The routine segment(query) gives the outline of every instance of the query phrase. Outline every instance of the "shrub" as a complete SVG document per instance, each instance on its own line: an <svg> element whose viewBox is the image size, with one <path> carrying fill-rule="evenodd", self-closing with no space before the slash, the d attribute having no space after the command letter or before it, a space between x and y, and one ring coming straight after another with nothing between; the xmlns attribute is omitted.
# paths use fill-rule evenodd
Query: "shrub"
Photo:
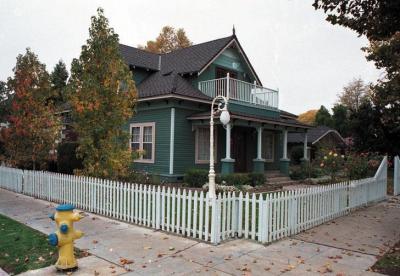
<svg viewBox="0 0 400 276"><path fill-rule="evenodd" d="M251 179L251 184L250 184L252 187L264 185L266 181L265 175L262 173L250 173L249 176Z"/></svg>
<svg viewBox="0 0 400 276"><path fill-rule="evenodd" d="M339 154L333 150L331 150L328 152L325 150L321 150L322 155L319 159L320 164L320 168L331 177L332 183L336 182L336 177L339 171L343 169L344 163L344 155Z"/></svg>
<svg viewBox="0 0 400 276"><path fill-rule="evenodd" d="M310 162L306 162L301 164L298 168L294 168L290 170L290 178L294 180L303 180L309 178L315 178L319 177L323 174L321 169L314 164Z"/></svg>
<svg viewBox="0 0 400 276"><path fill-rule="evenodd" d="M197 169L191 169L187 171L184 176L184 182L188 184L189 187L193 187L200 188L206 183L208 182L208 172L207 170Z"/></svg>
<svg viewBox="0 0 400 276"><path fill-rule="evenodd" d="M239 187L246 185L252 186L253 187L261 185L264 185L266 180L264 174L260 173L231 173L233 174L222 175L218 175L216 179L216 182L221 184L224 182L228 185L232 186Z"/></svg>
<svg viewBox="0 0 400 276"><path fill-rule="evenodd" d="M83 168L82 161L76 157L76 149L79 145L76 143L61 143L63 144L59 144L57 151L57 164L58 172L60 173L73 174L75 169L81 169Z"/></svg>
<svg viewBox="0 0 400 276"><path fill-rule="evenodd" d="M304 154L304 148L301 146L297 146L293 148L291 154L291 159L294 165L295 164L300 164Z"/></svg>
<svg viewBox="0 0 400 276"><path fill-rule="evenodd" d="M345 171L346 175L349 180L354 180L359 179L366 178L368 174L369 164L368 158L367 156L362 154L358 155L354 154L350 154L347 158L345 165Z"/></svg>

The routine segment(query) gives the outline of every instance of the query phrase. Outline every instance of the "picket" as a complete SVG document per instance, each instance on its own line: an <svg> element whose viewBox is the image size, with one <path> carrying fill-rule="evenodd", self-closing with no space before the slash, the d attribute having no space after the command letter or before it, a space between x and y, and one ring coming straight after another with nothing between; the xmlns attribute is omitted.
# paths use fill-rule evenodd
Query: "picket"
<svg viewBox="0 0 400 276"><path fill-rule="evenodd" d="M210 201L208 193L189 190L129 183L55 173L23 170L0 166L0 188L59 203L71 203L80 209L121 220L214 243L237 237L255 240L264 243L290 236L330 220L334 219L362 206L385 199L387 191L387 158L384 157L374 177L353 181L296 190L263 194L236 193L231 192L220 194ZM400 194L400 160L395 156L394 194Z"/></svg>

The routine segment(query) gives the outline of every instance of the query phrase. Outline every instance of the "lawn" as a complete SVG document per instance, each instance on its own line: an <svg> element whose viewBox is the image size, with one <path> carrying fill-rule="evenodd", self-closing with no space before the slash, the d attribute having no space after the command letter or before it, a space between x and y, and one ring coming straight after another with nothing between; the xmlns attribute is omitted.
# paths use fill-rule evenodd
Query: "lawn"
<svg viewBox="0 0 400 276"><path fill-rule="evenodd" d="M399 275L400 275L400 242L398 242L392 249L376 262L374 266L372 268L373 271L392 276Z"/></svg>
<svg viewBox="0 0 400 276"><path fill-rule="evenodd" d="M57 257L57 248L48 244L47 236L25 225L0 214L0 267L8 273L13 275L21 273L25 271L37 269L51 265L56 263Z"/></svg>

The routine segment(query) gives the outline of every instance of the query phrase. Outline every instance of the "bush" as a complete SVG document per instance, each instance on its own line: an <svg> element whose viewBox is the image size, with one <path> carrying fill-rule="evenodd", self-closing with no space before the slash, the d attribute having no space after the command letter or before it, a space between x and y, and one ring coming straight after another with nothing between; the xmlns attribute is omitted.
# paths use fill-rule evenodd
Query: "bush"
<svg viewBox="0 0 400 276"><path fill-rule="evenodd" d="M189 187L193 187L200 188L206 183L208 182L208 171L200 169L191 169L187 171L184 176L184 182L188 184Z"/></svg>
<svg viewBox="0 0 400 276"><path fill-rule="evenodd" d="M293 148L291 154L291 159L294 165L295 164L300 164L304 154L304 148L301 146L297 146Z"/></svg>
<svg viewBox="0 0 400 276"><path fill-rule="evenodd" d="M250 173L249 175L251 179L251 185L252 187L264 185L266 181L265 175L262 173Z"/></svg>
<svg viewBox="0 0 400 276"><path fill-rule="evenodd" d="M347 158L345 165L345 171L346 175L349 180L354 180L359 179L366 178L368 174L369 164L368 157L364 155L362 155L350 154Z"/></svg>
<svg viewBox="0 0 400 276"><path fill-rule="evenodd" d="M61 173L69 174L73 174L74 170L77 169L81 169L83 168L82 161L76 157L76 149L79 145L76 143L61 143L63 144L59 144L57 151L57 164L58 172Z"/></svg>
<svg viewBox="0 0 400 276"><path fill-rule="evenodd" d="M312 163L308 162L307 162L300 164L302 165L297 168L291 169L290 172L290 178L293 180L303 180L309 178L315 178L319 177L324 174L323 173L321 169L317 167Z"/></svg>
<svg viewBox="0 0 400 276"><path fill-rule="evenodd" d="M224 182L228 185L232 186L239 187L246 185L252 186L253 187L261 185L264 185L266 180L264 174L260 173L231 173L233 174L222 175L218 175L216 179L216 182L221 184Z"/></svg>

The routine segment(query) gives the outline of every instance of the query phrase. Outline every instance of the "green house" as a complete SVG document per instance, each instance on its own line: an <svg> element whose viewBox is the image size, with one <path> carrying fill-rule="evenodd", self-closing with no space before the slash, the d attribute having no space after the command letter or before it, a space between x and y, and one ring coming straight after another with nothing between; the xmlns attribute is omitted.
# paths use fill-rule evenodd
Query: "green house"
<svg viewBox="0 0 400 276"><path fill-rule="evenodd" d="M180 181L187 170L193 168L208 169L210 152L210 125L211 103L214 97L222 95L228 98L228 108L231 120L227 126L223 126L218 119L219 114L215 114L215 129L214 138L216 171L222 173L279 170L283 173L288 174L287 139L288 132L304 133L305 145L307 144L307 130L310 126L297 122L297 116L279 109L279 91L264 87L239 42L234 34L228 37L217 39L165 54L155 54L120 44L120 53L132 71L139 95L136 113L129 123L131 137L130 147L141 152L141 157L135 161L135 168L156 175L169 181Z"/></svg>

